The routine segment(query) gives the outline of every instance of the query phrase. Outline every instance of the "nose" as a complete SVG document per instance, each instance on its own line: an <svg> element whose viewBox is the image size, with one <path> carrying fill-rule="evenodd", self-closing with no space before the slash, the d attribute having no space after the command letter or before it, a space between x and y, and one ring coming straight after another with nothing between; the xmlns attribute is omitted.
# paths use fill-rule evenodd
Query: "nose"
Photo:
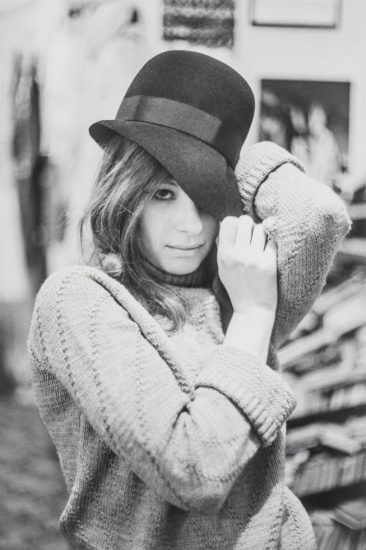
<svg viewBox="0 0 366 550"><path fill-rule="evenodd" d="M177 230L183 232L188 233L191 235L199 235L203 229L203 225L202 221L201 214L195 203L184 193L182 193L178 202L178 208L176 214L175 224Z"/></svg>

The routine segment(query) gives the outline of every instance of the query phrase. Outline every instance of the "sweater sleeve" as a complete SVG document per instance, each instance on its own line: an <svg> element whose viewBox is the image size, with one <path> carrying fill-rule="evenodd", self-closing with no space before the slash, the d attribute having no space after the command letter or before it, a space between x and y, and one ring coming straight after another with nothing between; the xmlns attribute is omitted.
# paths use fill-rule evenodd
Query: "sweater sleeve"
<svg viewBox="0 0 366 550"><path fill-rule="evenodd" d="M281 376L265 364L259 364L255 358L236 349L217 345L204 356L204 367L194 387L184 375L184 358L176 358L168 337L156 323L147 328L134 321L112 293L88 276L76 274L59 278L52 276L46 281L38 296L32 322L29 343L35 369L48 371L65 387L98 435L149 487L166 500L183 509L211 513L220 509L237 477L259 448L271 444L295 405L294 395ZM37 388L46 400L47 387Z"/></svg>
<svg viewBox="0 0 366 550"><path fill-rule="evenodd" d="M275 322L271 339L276 349L281 345L308 311L323 288L340 242L350 229L351 222L343 202L329 187L309 177L303 172L300 161L282 148L272 143L261 142L244 151L236 169L236 175L245 213L251 215L256 222L263 221L266 230L277 243L278 287L278 302Z"/></svg>

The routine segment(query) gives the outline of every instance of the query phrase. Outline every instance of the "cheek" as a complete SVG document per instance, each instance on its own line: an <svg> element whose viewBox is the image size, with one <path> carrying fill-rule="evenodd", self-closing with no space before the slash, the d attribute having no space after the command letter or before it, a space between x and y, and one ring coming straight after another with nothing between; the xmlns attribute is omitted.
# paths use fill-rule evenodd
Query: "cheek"
<svg viewBox="0 0 366 550"><path fill-rule="evenodd" d="M142 249L145 251L149 249L151 245L150 239L151 237L151 233L150 229L153 225L150 220L150 217L148 209L145 209L142 214L140 220L139 219L138 235Z"/></svg>
<svg viewBox="0 0 366 550"><path fill-rule="evenodd" d="M162 235L164 235L164 226L163 217L159 213L157 209L150 206L150 205L146 207L141 216L139 226L139 234L143 248L147 251L157 247L161 240Z"/></svg>
<svg viewBox="0 0 366 550"><path fill-rule="evenodd" d="M139 240L141 249L145 253L149 250L151 249L150 233L148 232L143 224L140 224L138 235Z"/></svg>
<svg viewBox="0 0 366 550"><path fill-rule="evenodd" d="M219 222L215 219L210 217L209 219L205 220L205 229L206 237L209 242L213 243L218 233L219 229Z"/></svg>

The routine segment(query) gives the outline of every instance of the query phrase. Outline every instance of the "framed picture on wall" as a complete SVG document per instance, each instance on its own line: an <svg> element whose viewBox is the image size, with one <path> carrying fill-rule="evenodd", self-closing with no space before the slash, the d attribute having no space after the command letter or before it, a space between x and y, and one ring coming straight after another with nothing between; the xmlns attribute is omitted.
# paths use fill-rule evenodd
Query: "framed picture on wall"
<svg viewBox="0 0 366 550"><path fill-rule="evenodd" d="M259 139L273 141L290 151L302 161L308 174L336 189L342 175L348 171L349 139L350 83L333 81L283 80L262 79L261 84L261 97L259 121Z"/></svg>
<svg viewBox="0 0 366 550"><path fill-rule="evenodd" d="M249 8L250 12L249 16L252 25L261 26L302 27L334 28L338 26L340 22L341 6L341 0L250 0Z"/></svg>

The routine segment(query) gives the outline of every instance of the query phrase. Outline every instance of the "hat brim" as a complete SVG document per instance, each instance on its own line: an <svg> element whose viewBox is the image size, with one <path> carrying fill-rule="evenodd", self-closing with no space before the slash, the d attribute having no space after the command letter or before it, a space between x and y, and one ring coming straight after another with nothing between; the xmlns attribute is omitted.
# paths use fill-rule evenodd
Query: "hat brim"
<svg viewBox="0 0 366 550"><path fill-rule="evenodd" d="M110 139L118 134L136 142L161 163L176 181L201 210L221 221L226 216L239 216L243 214L243 209L235 175L225 158L212 147L203 141L175 129L150 123L133 121L104 120L92 124L89 129L90 136L101 146L105 148Z"/></svg>

